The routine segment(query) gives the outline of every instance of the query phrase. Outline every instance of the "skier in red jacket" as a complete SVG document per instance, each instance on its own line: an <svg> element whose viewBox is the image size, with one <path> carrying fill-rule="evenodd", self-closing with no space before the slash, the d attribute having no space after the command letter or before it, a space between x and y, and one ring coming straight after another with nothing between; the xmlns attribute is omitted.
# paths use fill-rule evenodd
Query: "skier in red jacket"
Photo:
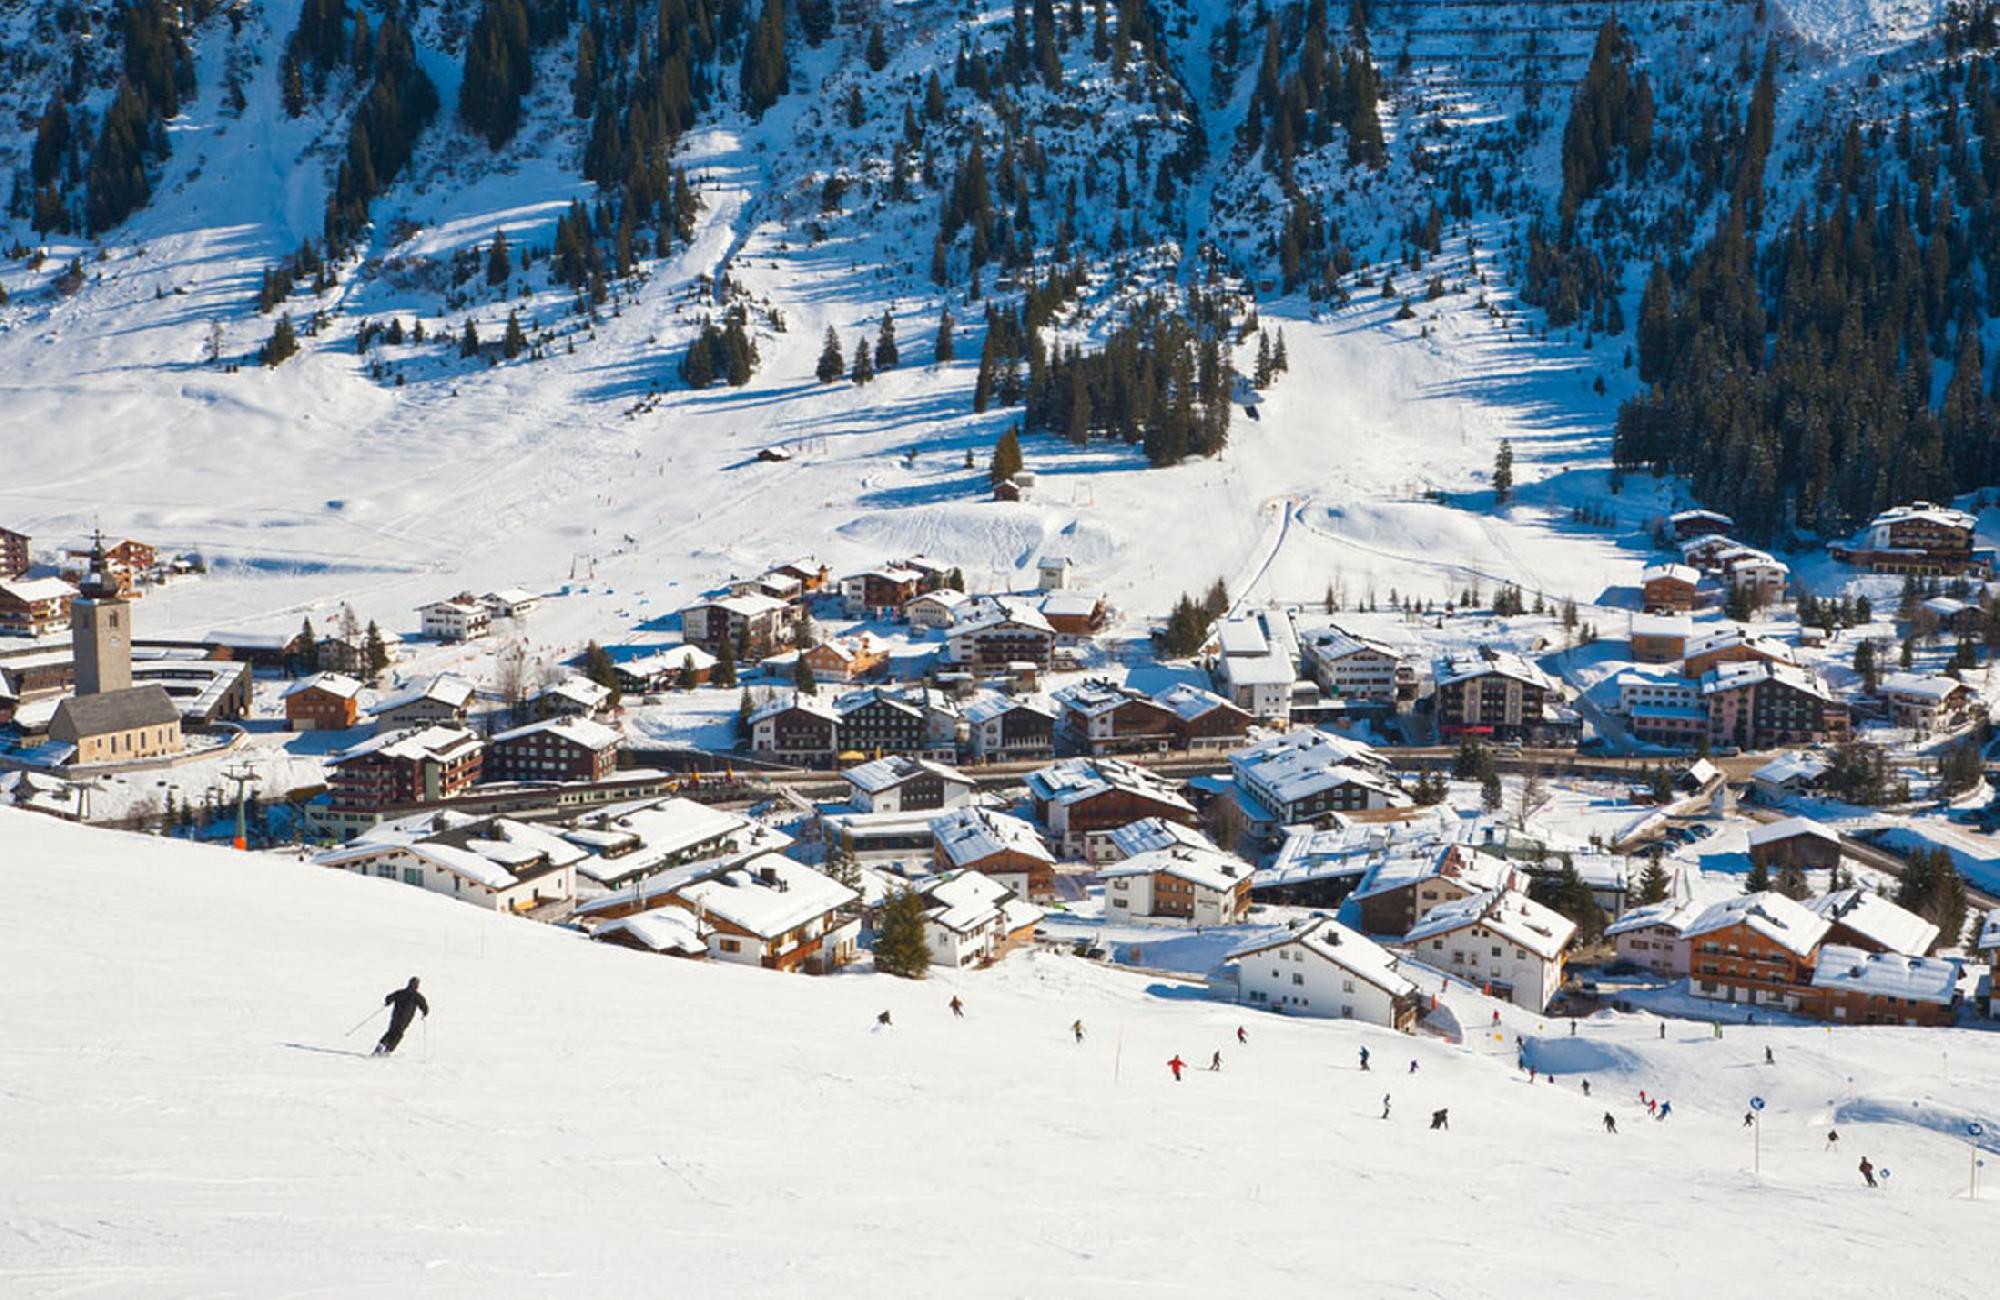
<svg viewBox="0 0 2000 1300"><path fill-rule="evenodd" d="M1174 1077L1177 1082L1181 1080L1182 1073L1187 1064L1176 1054L1168 1063L1168 1067L1172 1072Z"/></svg>

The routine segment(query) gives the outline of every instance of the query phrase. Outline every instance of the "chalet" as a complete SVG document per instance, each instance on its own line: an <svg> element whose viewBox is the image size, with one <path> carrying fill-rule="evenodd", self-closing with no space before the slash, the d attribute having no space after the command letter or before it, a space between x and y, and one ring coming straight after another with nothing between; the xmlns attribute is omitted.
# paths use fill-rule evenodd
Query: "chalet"
<svg viewBox="0 0 2000 1300"><path fill-rule="evenodd" d="M1184 750L1216 750L1234 748L1244 744L1255 720L1250 714L1219 695L1188 683L1180 683L1154 697L1154 703L1167 709L1175 716L1171 726L1174 747Z"/></svg>
<svg viewBox="0 0 2000 1300"><path fill-rule="evenodd" d="M727 593L732 596L750 596L765 597L791 603L800 602L806 593L803 584L796 576L775 572L766 572L750 578L732 579L727 585Z"/></svg>
<svg viewBox="0 0 2000 1300"><path fill-rule="evenodd" d="M64 579L81 582L90 571L90 563L101 551L104 562L103 573L112 580L118 593L133 596L158 563L157 549L151 545L129 538L106 544L98 539L65 547L60 571Z"/></svg>
<svg viewBox="0 0 2000 1300"><path fill-rule="evenodd" d="M901 754L893 754L844 770L841 775L850 787L850 805L864 812L908 812L959 808L971 801L975 788L973 780L955 769L932 760Z"/></svg>
<svg viewBox="0 0 2000 1300"><path fill-rule="evenodd" d="M354 727L358 719L358 700L363 687L359 680L336 673L320 673L295 683L285 693L283 699L288 728L293 731L338 730Z"/></svg>
<svg viewBox="0 0 2000 1300"><path fill-rule="evenodd" d="M1062 735L1071 751L1090 755L1162 753L1174 745L1179 717L1172 709L1131 688L1093 678L1056 692L1052 699L1062 710Z"/></svg>
<svg viewBox="0 0 2000 1300"><path fill-rule="evenodd" d="M1827 760L1815 754L1804 751L1794 751L1780 755L1756 770L1751 776L1752 791L1760 801L1770 804L1780 804L1789 799L1817 792L1830 768Z"/></svg>
<svg viewBox="0 0 2000 1300"><path fill-rule="evenodd" d="M1199 828L1150 816L1121 828L1110 834L1110 856L1115 861L1177 847L1216 851L1221 849Z"/></svg>
<svg viewBox="0 0 2000 1300"><path fill-rule="evenodd" d="M577 866L589 853L539 825L504 818L478 819L440 813L383 824L368 830L344 846L320 853L314 860L317 865L392 880L447 895L491 910L520 913L575 900Z"/></svg>
<svg viewBox="0 0 2000 1300"><path fill-rule="evenodd" d="M799 583L802 594L809 595L825 588L831 580L830 572L826 566L815 561L810 557L802 557L772 566L767 572L771 574L790 577Z"/></svg>
<svg viewBox="0 0 2000 1300"><path fill-rule="evenodd" d="M753 712L749 721L752 752L782 762L811 765L830 765L840 751L838 737L840 716L831 702L816 695L794 692L790 696L770 702Z"/></svg>
<svg viewBox="0 0 2000 1300"><path fill-rule="evenodd" d="M1238 1002L1293 1015L1354 1020L1413 1033L1422 1008L1418 987L1401 969L1396 955L1330 918L1316 918L1289 932L1261 938L1230 953L1226 963L1236 969Z"/></svg>
<svg viewBox="0 0 2000 1300"><path fill-rule="evenodd" d="M1953 1023L1960 973L1958 961L1870 951L1829 942L1822 947L1812 972L1810 988L1802 997L1801 1011L1814 1018L1851 1024L1942 1027Z"/></svg>
<svg viewBox="0 0 2000 1300"><path fill-rule="evenodd" d="M17 578L25 574L31 566L30 535L0 526L0 580Z"/></svg>
<svg viewBox="0 0 2000 1300"><path fill-rule="evenodd" d="M1698 911L1683 898L1670 899L1636 908L1618 917L1605 927L1604 938L1612 943L1619 960L1643 967L1658 976L1674 980L1687 975L1687 947L1682 941L1685 928Z"/></svg>
<svg viewBox="0 0 2000 1300"><path fill-rule="evenodd" d="M1102 595L1070 590L1060 590L1047 593L1039 602L1039 610L1063 644L1075 644L1090 640L1103 630L1108 616L1106 601Z"/></svg>
<svg viewBox="0 0 2000 1300"><path fill-rule="evenodd" d="M500 732L491 738L484 765L484 779L498 781L601 781L616 770L621 737L614 729L582 716L561 716Z"/></svg>
<svg viewBox="0 0 2000 1300"><path fill-rule="evenodd" d="M932 753L936 748L928 708L928 697L922 693L907 693L880 687L870 687L844 693L833 701L838 720L839 753L868 755Z"/></svg>
<svg viewBox="0 0 2000 1300"><path fill-rule="evenodd" d="M868 633L826 641L801 652L799 657L809 666L815 681L852 683L876 674L887 664L889 657L887 645Z"/></svg>
<svg viewBox="0 0 2000 1300"><path fill-rule="evenodd" d="M1779 821L1755 825L1748 831L1749 853L1753 865L1761 866L1774 873L1787 870L1808 871L1834 871L1841 861L1841 837L1837 832L1819 822L1801 817L1791 817Z"/></svg>
<svg viewBox="0 0 2000 1300"><path fill-rule="evenodd" d="M1221 851L1176 847L1129 857L1099 871L1104 887L1106 920L1143 919L1184 921L1197 925L1239 924L1248 915L1252 869L1248 863Z"/></svg>
<svg viewBox="0 0 2000 1300"><path fill-rule="evenodd" d="M80 766L151 760L177 754L184 748L180 711L166 691L155 683L71 697L60 702L48 727L49 740L74 747L71 765Z"/></svg>
<svg viewBox="0 0 2000 1300"><path fill-rule="evenodd" d="M610 688L587 677L571 675L545 687L529 700L530 712L539 719L568 717L573 718L601 719L610 713L613 693Z"/></svg>
<svg viewBox="0 0 2000 1300"><path fill-rule="evenodd" d="M1015 696L988 694L969 703L963 711L967 729L967 750L974 759L984 762L1001 762L1019 759L1047 759L1053 757L1055 725L1061 708L1043 696Z"/></svg>
<svg viewBox="0 0 2000 1300"><path fill-rule="evenodd" d="M202 644L212 658L241 662L260 669L283 670L295 666L306 649L301 632L251 633L231 631L211 631L202 638ZM316 665L322 670L349 673L366 672L366 664L362 660L350 665L322 659Z"/></svg>
<svg viewBox="0 0 2000 1300"><path fill-rule="evenodd" d="M1295 731L1258 742L1229 756L1230 768L1239 790L1257 805L1260 823L1266 815L1276 826L1325 825L1331 815L1411 806L1413 802L1369 746L1325 731L1310 729Z"/></svg>
<svg viewBox="0 0 2000 1300"><path fill-rule="evenodd" d="M1949 676L1899 672L1888 675L1880 681L1877 693L1888 707L1894 725L1911 729L1920 737L1957 730L1986 717L1981 696L1968 684Z"/></svg>
<svg viewBox="0 0 2000 1300"><path fill-rule="evenodd" d="M963 592L948 588L939 588L913 597L903 605L903 615L913 628L942 629L950 627L960 613L972 605L972 598Z"/></svg>
<svg viewBox="0 0 2000 1300"><path fill-rule="evenodd" d="M999 480L992 485L991 498L994 502L1017 503L1023 499L1023 489L1019 482L1010 477Z"/></svg>
<svg viewBox="0 0 2000 1300"><path fill-rule="evenodd" d="M476 689L470 681L452 674L444 673L414 682L404 689L379 701L372 712L380 728L386 730L437 725L446 726L463 726Z"/></svg>
<svg viewBox="0 0 2000 1300"><path fill-rule="evenodd" d="M463 643L486 636L491 630L492 611L487 606L467 592L446 600L435 601L419 607L421 635L446 643Z"/></svg>
<svg viewBox="0 0 2000 1300"><path fill-rule="evenodd" d="M1026 604L993 602L968 612L948 633L946 658L949 662L981 672L1004 668L1015 662L1026 662L1045 672L1051 667L1057 633L1040 611Z"/></svg>
<svg viewBox="0 0 2000 1300"><path fill-rule="evenodd" d="M1542 1012L1562 984L1566 950L1576 931L1576 924L1524 894L1511 890L1494 890L1445 903L1430 911L1403 938L1403 946L1424 964L1483 987L1489 996L1499 997L1536 1012Z"/></svg>
<svg viewBox="0 0 2000 1300"><path fill-rule="evenodd" d="M1810 671L1782 663L1728 663L1702 676L1700 685L1710 741L1717 746L1734 746L1741 749L1764 749L1844 739L1849 729L1848 708Z"/></svg>
<svg viewBox="0 0 2000 1300"><path fill-rule="evenodd" d="M917 891L924 903L923 928L933 964L954 968L989 963L1032 941L1034 931L1046 913L995 877L975 871L961 870L944 874L922 885Z"/></svg>
<svg viewBox="0 0 2000 1300"><path fill-rule="evenodd" d="M1720 568L1725 582L1734 590L1746 593L1753 607L1760 608L1780 602L1783 598L1790 575L1788 566L1766 552L1751 547L1735 547L1718 552L1713 560Z"/></svg>
<svg viewBox="0 0 2000 1300"><path fill-rule="evenodd" d="M587 813L556 832L594 855L580 864L580 869L598 883L617 891L691 862L778 851L792 844L790 837L743 814L679 797L614 805ZM636 908L648 900L634 895L624 901Z"/></svg>
<svg viewBox="0 0 2000 1300"><path fill-rule="evenodd" d="M77 594L76 589L66 582L55 578L23 579L0 580L0 634L36 638L69 628L71 603Z"/></svg>
<svg viewBox="0 0 2000 1300"><path fill-rule="evenodd" d="M683 641L719 656L725 643L743 660L763 658L790 643L794 606L785 601L763 595L739 595L710 598L688 606L679 611Z"/></svg>
<svg viewBox="0 0 2000 1300"><path fill-rule="evenodd" d="M1638 663L1661 664L1678 661L1686 654L1688 642L1693 633L1693 621L1683 613L1668 615L1644 613L1631 615L1629 627L1631 658Z"/></svg>
<svg viewBox="0 0 2000 1300"><path fill-rule="evenodd" d="M1706 509L1688 509L1670 515L1667 521L1672 539L1677 542L1712 534L1727 534L1735 528L1735 521L1728 515Z"/></svg>
<svg viewBox="0 0 2000 1300"><path fill-rule="evenodd" d="M1914 623L1919 634L1944 633L1955 633L1961 636L1974 636L1980 632L1985 612L1978 603L1945 596L1934 596L1922 601L1918 607Z"/></svg>
<svg viewBox="0 0 2000 1300"><path fill-rule="evenodd" d="M1721 533L1706 533L1682 540L1678 545L1685 564L1704 571L1716 569L1715 557L1725 551L1737 548L1740 544L1728 535Z"/></svg>
<svg viewBox="0 0 2000 1300"><path fill-rule="evenodd" d="M539 607L541 597L523 588L512 587L486 593L480 597L480 603L486 607L492 619L522 620Z"/></svg>
<svg viewBox="0 0 2000 1300"><path fill-rule="evenodd" d="M759 966L773 970L827 973L851 962L857 955L860 921L844 914L860 897L855 891L805 864L776 853L765 852L679 868L655 903L692 912L706 933L709 959Z"/></svg>
<svg viewBox="0 0 2000 1300"><path fill-rule="evenodd" d="M1884 511L1874 518L1857 541L1828 546L1832 558L1887 574L1992 576L1993 553L1974 549L1977 520L1966 512L1921 501Z"/></svg>
<svg viewBox="0 0 2000 1300"><path fill-rule="evenodd" d="M1856 886L1806 900L1805 906L1826 921L1830 927L1824 940L1828 944L1839 944L1869 952L1913 956L1929 954L1941 934L1937 924L1902 907L1879 893Z"/></svg>
<svg viewBox="0 0 2000 1300"><path fill-rule="evenodd" d="M613 664L613 672L621 694L638 696L691 686L707 685L719 661L716 656L696 646L674 645L657 650L645 655Z"/></svg>
<svg viewBox="0 0 2000 1300"><path fill-rule="evenodd" d="M1662 564L1646 567L1641 574L1642 604L1644 612L1651 614L1688 613L1698 604L1699 571L1686 564Z"/></svg>
<svg viewBox="0 0 2000 1300"><path fill-rule="evenodd" d="M899 616L905 604L920 593L924 576L917 570L900 566L887 566L880 569L867 570L845 576L840 581L840 592L845 613L850 618L870 617L884 619Z"/></svg>
<svg viewBox="0 0 2000 1300"><path fill-rule="evenodd" d="M1476 651L1446 656L1435 667L1435 707L1440 733L1448 737L1473 736L1535 744L1573 743L1581 724L1560 707L1561 689L1553 679L1518 654L1482 645Z"/></svg>
<svg viewBox="0 0 2000 1300"><path fill-rule="evenodd" d="M1487 893L1511 890L1525 883L1507 860L1479 853L1460 843L1398 846L1371 865L1352 890L1352 897L1359 905L1359 919L1365 932L1382 935L1403 935L1438 907Z"/></svg>
<svg viewBox="0 0 2000 1300"><path fill-rule="evenodd" d="M1687 924L1682 939L1689 976L1689 993L1703 998L1800 1010L1801 990L1810 985L1816 956L1830 925L1826 920L1783 894L1767 891L1734 897L1708 907Z"/></svg>
<svg viewBox="0 0 2000 1300"><path fill-rule="evenodd" d="M1727 663L1766 663L1796 665L1797 661L1791 649L1782 643L1736 624L1725 624L1691 638L1684 644L1683 673L1690 678L1699 678Z"/></svg>
<svg viewBox="0 0 2000 1300"><path fill-rule="evenodd" d="M1029 822L982 806L959 806L933 819L931 826L933 838L933 865L939 873L970 870L991 876L1019 895L1039 900L1053 899L1055 892L1054 858Z"/></svg>
<svg viewBox="0 0 2000 1300"><path fill-rule="evenodd" d="M1072 560L1065 554L1045 554L1037 560L1037 589L1045 592L1067 589L1074 578L1074 566ZM1016 475L1016 482L1021 483L1020 476Z"/></svg>
<svg viewBox="0 0 2000 1300"><path fill-rule="evenodd" d="M1148 771L1116 759L1072 758L1058 761L1028 775L1026 785L1037 816L1062 854L1096 863L1112 860L1111 833L1149 816L1194 825L1195 808L1171 786Z"/></svg>
<svg viewBox="0 0 2000 1300"><path fill-rule="evenodd" d="M1386 704L1414 697L1417 686L1415 667L1390 645L1330 627L1307 638L1304 647L1305 660L1311 675L1328 695L1347 700Z"/></svg>
<svg viewBox="0 0 2000 1300"><path fill-rule="evenodd" d="M696 960L705 959L708 954L707 931L695 914L674 907L661 907L648 911L635 913L596 924L589 931L591 939L639 951Z"/></svg>
<svg viewBox="0 0 2000 1300"><path fill-rule="evenodd" d="M443 726L386 729L375 736L328 759L330 801L336 809L371 810L398 805L434 802L451 798L465 791L480 777L485 749L479 737L466 729Z"/></svg>

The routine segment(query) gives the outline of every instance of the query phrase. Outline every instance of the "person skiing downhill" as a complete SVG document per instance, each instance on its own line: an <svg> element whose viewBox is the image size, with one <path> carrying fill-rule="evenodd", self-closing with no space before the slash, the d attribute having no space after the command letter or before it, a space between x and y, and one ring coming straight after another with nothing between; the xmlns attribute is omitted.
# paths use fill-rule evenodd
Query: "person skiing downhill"
<svg viewBox="0 0 2000 1300"><path fill-rule="evenodd" d="M1766 1046L1764 1049L1764 1060L1767 1065L1775 1065L1772 1047Z"/></svg>
<svg viewBox="0 0 2000 1300"><path fill-rule="evenodd" d="M1409 1073L1414 1074L1418 1072L1419 1068L1419 1064L1416 1059L1412 1059L1409 1066Z"/></svg>
<svg viewBox="0 0 2000 1300"><path fill-rule="evenodd" d="M1168 1063L1168 1067L1172 1072L1176 1082L1181 1081L1182 1073L1186 1066L1185 1061L1176 1054Z"/></svg>
<svg viewBox="0 0 2000 1300"><path fill-rule="evenodd" d="M1743 1119L1742 1127L1752 1127L1755 1122L1755 1116L1754 1111L1745 1111Z"/></svg>
<svg viewBox="0 0 2000 1300"><path fill-rule="evenodd" d="M1663 1100L1660 1104L1658 1112L1655 1117L1657 1121L1664 1121L1671 1113L1671 1103Z"/></svg>
<svg viewBox="0 0 2000 1300"><path fill-rule="evenodd" d="M1616 1134L1617 1130L1615 1118L1610 1111L1606 1111L1603 1117L1603 1123L1605 1131L1610 1134Z"/></svg>
<svg viewBox="0 0 2000 1300"><path fill-rule="evenodd" d="M1867 1188L1873 1189L1878 1186L1874 1174L1874 1167L1867 1157L1863 1156L1860 1161L1858 1167Z"/></svg>
<svg viewBox="0 0 2000 1300"><path fill-rule="evenodd" d="M1222 1067L1222 1058L1218 1049L1213 1053L1210 1066L1208 1067L1211 1072L1219 1072Z"/></svg>
<svg viewBox="0 0 2000 1300"><path fill-rule="evenodd" d="M1236 1030L1236 1035L1239 1045L1247 1044L1247 1033L1244 1027L1239 1025Z"/></svg>
<svg viewBox="0 0 2000 1300"><path fill-rule="evenodd" d="M1080 1018L1071 1025L1075 1043L1080 1044L1084 1039L1084 1028Z"/></svg>
<svg viewBox="0 0 2000 1300"><path fill-rule="evenodd" d="M958 996L954 995L948 1004L955 1018L963 1018L963 1005L961 1000Z"/></svg>
<svg viewBox="0 0 2000 1300"><path fill-rule="evenodd" d="M889 1010L885 1010L878 1015L875 1022L878 1027L893 1027L892 1017Z"/></svg>
<svg viewBox="0 0 2000 1300"><path fill-rule="evenodd" d="M1830 1151L1836 1147L1839 1140L1839 1135L1836 1129L1830 1129L1827 1136L1826 1149Z"/></svg>
<svg viewBox="0 0 2000 1300"><path fill-rule="evenodd" d="M1587 1098L1590 1096L1591 1086L1589 1079L1584 1079L1581 1083L1581 1088L1583 1095Z"/></svg>
<svg viewBox="0 0 2000 1300"><path fill-rule="evenodd" d="M1448 1109L1442 1108L1433 1112L1430 1126L1433 1131L1444 1130L1448 1131L1449 1127L1448 1118Z"/></svg>
<svg viewBox="0 0 2000 1300"><path fill-rule="evenodd" d="M1383 1099L1383 1105L1381 1119L1386 1120L1390 1119L1391 1111L1391 1095L1385 1092Z"/></svg>
<svg viewBox="0 0 2000 1300"><path fill-rule="evenodd" d="M374 1054L391 1055L400 1043L410 1023L419 1012L428 1019L428 1003L419 991L419 979L413 975L404 987L385 996L384 1005L392 1008L389 1025L374 1050Z"/></svg>
<svg viewBox="0 0 2000 1300"><path fill-rule="evenodd" d="M1364 1072L1369 1071L1369 1064L1370 1054L1367 1048L1364 1046L1359 1049L1359 1063L1360 1069Z"/></svg>

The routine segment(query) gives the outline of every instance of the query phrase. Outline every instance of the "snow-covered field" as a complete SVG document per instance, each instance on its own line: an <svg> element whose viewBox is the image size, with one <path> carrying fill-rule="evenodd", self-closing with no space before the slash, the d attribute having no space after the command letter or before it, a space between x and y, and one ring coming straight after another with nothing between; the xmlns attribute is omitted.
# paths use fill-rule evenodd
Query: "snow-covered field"
<svg viewBox="0 0 2000 1300"><path fill-rule="evenodd" d="M899 1295L1266 1295L1301 1288L1365 1296L1680 1296L1723 1288L1787 1295L1929 1298L1988 1294L1999 1191L1967 1201L1966 1119L2000 1120L2000 1036L1971 1032L1733 1028L1719 1041L1704 1027L1609 1015L1567 1027L1507 1013L1555 1084L1528 1084L1505 1041L1465 1045L1243 1012L1066 957L1015 958L998 969L910 984L873 976L787 977L613 951L389 883L0 813L0 868L10 892L0 942L10 1013L0 1045L0 1291L10 1295L621 1294L769 1295L785 1289ZM370 1030L343 1032L411 973L421 975L436 1018L389 1061L362 1059ZM1766 1097L1760 1175L1740 1118L1752 1093ZM1163 1064L1176 1053L1201 1066L1218 1049L1225 1068L1174 1083ZM1490 1004L1456 990L1445 998L1462 1024L1486 1024ZM1646 1120L1638 1090L1673 1101L1668 1122ZM1865 1154L1890 1177L1866 1192L1853 1166ZM1450 1108L1450 1131L1427 1131L1438 1107ZM870 1032L885 1007L896 1029Z"/></svg>

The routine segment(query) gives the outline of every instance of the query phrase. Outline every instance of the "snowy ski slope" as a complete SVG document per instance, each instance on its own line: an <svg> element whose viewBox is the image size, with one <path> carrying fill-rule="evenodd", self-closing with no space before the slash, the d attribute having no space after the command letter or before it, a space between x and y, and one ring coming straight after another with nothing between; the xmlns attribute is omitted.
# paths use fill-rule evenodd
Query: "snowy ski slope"
<svg viewBox="0 0 2000 1300"><path fill-rule="evenodd" d="M1365 1028L1258 1016L1069 958L1017 957L996 970L905 984L874 976L786 977L608 950L394 884L0 812L0 966L9 1008L0 1046L0 1292L11 1296L166 1295L1053 1295L1671 1296L1748 1291L1780 1296L1940 1298L1989 1294L2000 1189L1968 1203L1963 1120L2000 1117L2000 1037L1969 1032L1733 1028L1718 1042L1701 1026L1608 1016L1530 1044L1559 1082L1531 1085L1514 1069L1511 1043L1456 1047ZM436 1012L391 1061L361 1059L372 1029L342 1033L413 972ZM1739 1119L1752 1092L1766 1097L1761 1176ZM1225 1069L1173 1083L1163 1064L1175 1052L1200 1066L1220 1048ZM1446 999L1460 1022L1485 1025L1491 1004L1457 992ZM1853 1166L1864 1153L1891 1175L1882 1191L1864 1192ZM1649 1122L1635 1099L1640 1088L1673 1101L1673 1119ZM1509 1011L1505 1032L1536 1036L1540 1023ZM1426 1130L1435 1107L1450 1108L1450 1132ZM1843 1134L1837 1154L1822 1150L1829 1121ZM885 1007L896 1029L870 1032Z"/></svg>

